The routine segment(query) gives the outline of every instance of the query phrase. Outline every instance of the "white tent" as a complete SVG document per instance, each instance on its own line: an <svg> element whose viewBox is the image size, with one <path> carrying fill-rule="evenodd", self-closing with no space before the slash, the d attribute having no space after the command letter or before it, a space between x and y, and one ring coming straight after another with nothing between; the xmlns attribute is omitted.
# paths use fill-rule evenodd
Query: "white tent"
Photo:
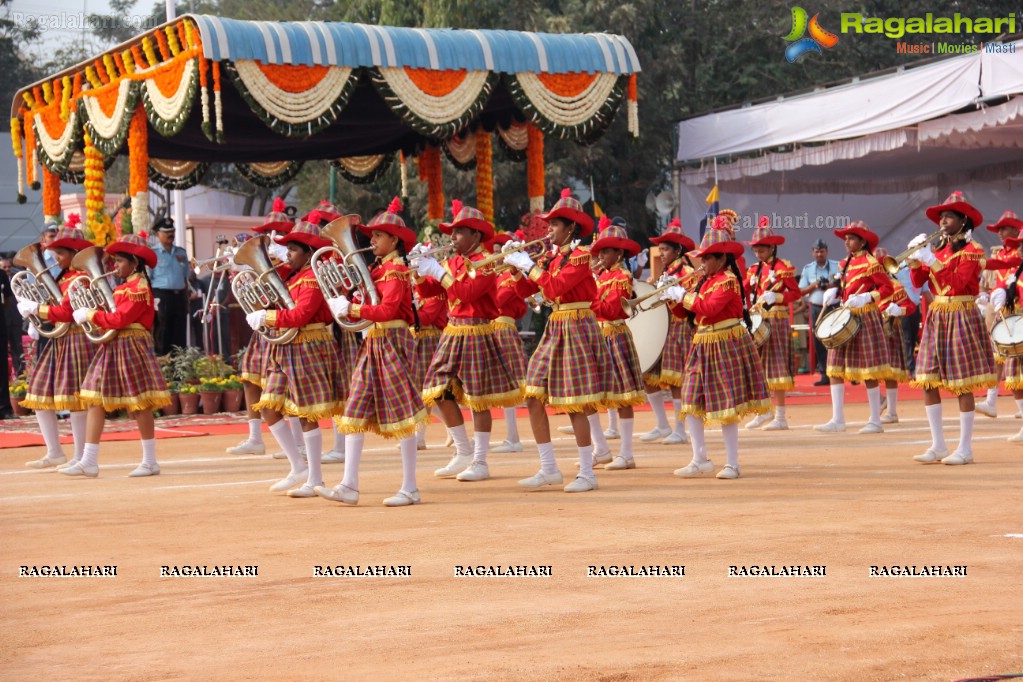
<svg viewBox="0 0 1023 682"><path fill-rule="evenodd" d="M706 210L705 197L718 178L722 207L734 208L745 218L739 229L751 232L759 215L769 215L775 228L788 238L782 254L801 265L810 259L810 243L823 236L832 246L832 258L843 254L838 239L827 235L850 219L861 219L873 228L890 251L900 251L914 235L936 229L924 216L923 209L944 199L952 190L961 189L992 223L1007 209L1023 212L1023 40L998 46L1001 52L985 51L900 68L881 75L854 78L847 83L801 95L695 117L679 122L676 164L677 189L683 225L693 233ZM974 235L989 246L998 240L983 228Z"/></svg>

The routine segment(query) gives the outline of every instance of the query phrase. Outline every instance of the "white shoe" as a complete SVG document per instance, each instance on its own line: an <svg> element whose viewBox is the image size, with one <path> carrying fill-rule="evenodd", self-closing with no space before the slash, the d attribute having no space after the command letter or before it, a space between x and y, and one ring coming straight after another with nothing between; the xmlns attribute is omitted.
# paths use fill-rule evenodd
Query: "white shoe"
<svg viewBox="0 0 1023 682"><path fill-rule="evenodd" d="M972 453L961 453L957 451L940 460L942 464L951 465L958 465L973 464L973 457Z"/></svg>
<svg viewBox="0 0 1023 682"><path fill-rule="evenodd" d="M563 434L570 435L574 435L574 427L570 425L568 426L561 426L557 428L557 431Z"/></svg>
<svg viewBox="0 0 1023 682"><path fill-rule="evenodd" d="M511 442L506 439L495 447L491 449L491 453L495 453L500 454L505 453L522 452L523 448L521 442Z"/></svg>
<svg viewBox="0 0 1023 682"><path fill-rule="evenodd" d="M865 426L861 428L858 432L862 434L875 434L884 432L883 426L879 423L868 422Z"/></svg>
<svg viewBox="0 0 1023 682"><path fill-rule="evenodd" d="M267 452L263 441L252 441L247 439L237 445L227 448L226 451L228 454L243 455L247 454L258 455L263 455Z"/></svg>
<svg viewBox="0 0 1023 682"><path fill-rule="evenodd" d="M671 427L661 428L656 427L648 432L639 436L639 440L643 442L650 442L664 439L672 433Z"/></svg>
<svg viewBox="0 0 1023 682"><path fill-rule="evenodd" d="M596 479L580 475L578 475L575 480L564 487L564 491L570 493L591 491L597 489L598 487Z"/></svg>
<svg viewBox="0 0 1023 682"><path fill-rule="evenodd" d="M128 474L128 477L143 477L159 475L160 473L160 469L159 465L155 463L151 464L141 463L138 467Z"/></svg>
<svg viewBox="0 0 1023 682"><path fill-rule="evenodd" d="M692 461L687 465L674 471L674 475L685 478L690 478L699 477L713 472L715 465L709 460L699 464L694 461Z"/></svg>
<svg viewBox="0 0 1023 682"><path fill-rule="evenodd" d="M541 470L532 476L518 481L518 484L522 487L533 490L539 489L545 486L554 485L561 485L563 482L563 476L560 470L557 470L553 473L548 474Z"/></svg>
<svg viewBox="0 0 1023 682"><path fill-rule="evenodd" d="M62 453L55 457L48 454L42 459L26 462L26 466L32 468L41 469L53 467L60 467L67 462L67 457Z"/></svg>
<svg viewBox="0 0 1023 682"><path fill-rule="evenodd" d="M454 444L453 438L449 432L448 434L444 444L445 447L452 447Z"/></svg>
<svg viewBox="0 0 1023 682"><path fill-rule="evenodd" d="M832 433L845 432L846 428L845 423L841 423L830 421L824 424L815 426L814 430L819 432Z"/></svg>
<svg viewBox="0 0 1023 682"><path fill-rule="evenodd" d="M359 492L348 487L342 484L339 484L331 489L324 486L315 486L314 491L317 495L325 499L341 502L350 505L357 505L359 498Z"/></svg>
<svg viewBox="0 0 1023 682"><path fill-rule="evenodd" d="M758 429L765 424L772 420L773 415L769 413L766 413L755 416L757 417L746 423L745 428L748 429Z"/></svg>
<svg viewBox="0 0 1023 682"><path fill-rule="evenodd" d="M383 505L390 507L410 506L411 505L420 504L421 498L419 491L417 490L409 492L400 489L396 494L383 500Z"/></svg>
<svg viewBox="0 0 1023 682"><path fill-rule="evenodd" d="M593 458L593 465L603 465L611 462L614 458L610 450L602 453L594 453Z"/></svg>
<svg viewBox="0 0 1023 682"><path fill-rule="evenodd" d="M763 431L789 430L789 426L786 418L776 418L762 428Z"/></svg>
<svg viewBox="0 0 1023 682"><path fill-rule="evenodd" d="M663 444L688 444L689 440L688 435L684 433L680 433L676 431L671 431L673 432L660 442Z"/></svg>
<svg viewBox="0 0 1023 682"><path fill-rule="evenodd" d="M56 471L60 472L64 469L72 467L76 465L80 462L80 459L76 458L71 460L65 464L57 466Z"/></svg>
<svg viewBox="0 0 1023 682"><path fill-rule="evenodd" d="M887 396L882 396L880 405L880 409L881 411L885 411L888 405Z"/></svg>
<svg viewBox="0 0 1023 682"><path fill-rule="evenodd" d="M617 430L610 427L604 431L604 437L609 440L616 439L620 439L621 437L620 432Z"/></svg>
<svg viewBox="0 0 1023 682"><path fill-rule="evenodd" d="M892 415L887 413L881 416L880 420L882 424L892 424L899 423L899 419L898 415Z"/></svg>
<svg viewBox="0 0 1023 682"><path fill-rule="evenodd" d="M1010 442L1023 442L1023 429L1021 429L1019 433L1009 437L1007 440Z"/></svg>
<svg viewBox="0 0 1023 682"><path fill-rule="evenodd" d="M343 463L345 460L345 453L337 450L333 449L322 455L321 460L321 464L336 463Z"/></svg>
<svg viewBox="0 0 1023 682"><path fill-rule="evenodd" d="M997 406L990 404L987 401L975 402L975 408L976 412L983 414L989 417L996 418L997 416Z"/></svg>
<svg viewBox="0 0 1023 682"><path fill-rule="evenodd" d="M721 479L736 479L740 477L739 468L731 465L726 465L716 474L716 478Z"/></svg>
<svg viewBox="0 0 1023 682"><path fill-rule="evenodd" d="M269 492L284 492L300 484L303 480L307 479L308 473L307 469L299 472L291 473L286 477L269 487Z"/></svg>
<svg viewBox="0 0 1023 682"><path fill-rule="evenodd" d="M417 451L422 450L427 450L428 448L427 443L424 441L417 441Z"/></svg>
<svg viewBox="0 0 1023 682"><path fill-rule="evenodd" d="M473 454L461 455L455 454L446 466L435 470L434 475L440 478L453 478L459 473L465 470L473 461Z"/></svg>
<svg viewBox="0 0 1023 682"><path fill-rule="evenodd" d="M312 498L317 496L315 488L320 486L313 486L306 483L299 487L287 491L287 496L294 498Z"/></svg>
<svg viewBox="0 0 1023 682"><path fill-rule="evenodd" d="M285 452L281 451L273 453L272 458L279 460L284 460L288 458ZM306 455L305 448L299 448L299 456L304 460L306 459Z"/></svg>
<svg viewBox="0 0 1023 682"><path fill-rule="evenodd" d="M627 458L620 455L615 457L612 461L604 466L604 470L617 470L634 469L636 466L634 458Z"/></svg>
<svg viewBox="0 0 1023 682"><path fill-rule="evenodd" d="M457 475L456 479L460 481L469 481L473 482L486 480L490 478L488 464L485 462L473 461L468 467Z"/></svg>
<svg viewBox="0 0 1023 682"><path fill-rule="evenodd" d="M923 463L936 463L949 456L948 450L942 451L936 451L932 448L928 448L925 453L913 457L914 460Z"/></svg>
<svg viewBox="0 0 1023 682"><path fill-rule="evenodd" d="M99 470L97 465L89 466L83 465L80 461L72 466L62 468L59 473L70 476L82 476L96 478L98 475Z"/></svg>

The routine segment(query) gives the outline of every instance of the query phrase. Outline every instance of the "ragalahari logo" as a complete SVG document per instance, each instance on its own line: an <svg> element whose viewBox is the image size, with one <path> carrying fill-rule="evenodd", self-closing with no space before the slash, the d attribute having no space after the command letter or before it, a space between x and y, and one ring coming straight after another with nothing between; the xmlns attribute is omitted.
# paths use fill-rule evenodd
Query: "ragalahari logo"
<svg viewBox="0 0 1023 682"><path fill-rule="evenodd" d="M807 12L802 7L793 7L791 11L792 15L792 30L784 39L791 43L786 49L785 54L788 62L793 63L806 53L811 52L822 54L822 50L831 48L839 41L838 36L822 28L819 23L819 14L815 14L809 21ZM809 36L803 36L809 30Z"/></svg>

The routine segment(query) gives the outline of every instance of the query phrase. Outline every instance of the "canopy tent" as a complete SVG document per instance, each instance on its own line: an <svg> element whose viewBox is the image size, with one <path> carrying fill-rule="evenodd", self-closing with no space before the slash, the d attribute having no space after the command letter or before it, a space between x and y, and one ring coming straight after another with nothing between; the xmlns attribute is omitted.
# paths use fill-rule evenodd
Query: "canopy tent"
<svg viewBox="0 0 1023 682"><path fill-rule="evenodd" d="M748 214L767 214L800 252L798 258L809 257L809 244L841 226L841 218L864 219L897 252L914 234L934 228L923 216L923 207L940 202L951 190L962 189L993 223L1005 209L1023 210L1023 64L1018 60L1023 41L996 45L997 49L902 67L884 75L859 77L840 85L771 102L703 115L679 122L676 168L684 224L695 226L706 212L704 198L717 179L722 204ZM996 238L982 229L974 235L990 245ZM757 224L754 218L741 225L752 229Z"/></svg>
<svg viewBox="0 0 1023 682"><path fill-rule="evenodd" d="M132 161L131 195L140 221L147 178L168 188L195 185L210 161L234 162L252 180L274 187L295 173L303 161L328 158L352 181L369 181L398 156L420 156L420 173L428 182L439 183L441 149L462 169L482 160L476 182L486 195L492 131L510 154L529 159L530 204L543 203L543 135L589 143L606 131L623 100L627 100L629 130L637 135L636 77L641 65L626 38L610 34L556 35L503 31L399 28L327 22L254 22L187 14L77 66L19 90L11 109L15 154L25 162L18 167L32 186L38 185L37 161L43 165L44 204L55 177L76 178L102 191L102 163L127 152ZM431 218L439 207L431 200Z"/></svg>

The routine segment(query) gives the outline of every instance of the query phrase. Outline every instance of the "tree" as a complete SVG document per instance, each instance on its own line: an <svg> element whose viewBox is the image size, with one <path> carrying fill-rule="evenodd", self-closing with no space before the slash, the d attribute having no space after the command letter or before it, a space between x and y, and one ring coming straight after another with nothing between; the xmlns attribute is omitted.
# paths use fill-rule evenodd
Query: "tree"
<svg viewBox="0 0 1023 682"><path fill-rule="evenodd" d="M0 66L0 102L5 107L10 105L18 89L41 78L43 74L42 70L35 66L25 54L24 47L39 39L40 33L37 28L29 24L18 22L12 14L9 0L0 0ZM0 116L0 131L10 132L10 115Z"/></svg>

